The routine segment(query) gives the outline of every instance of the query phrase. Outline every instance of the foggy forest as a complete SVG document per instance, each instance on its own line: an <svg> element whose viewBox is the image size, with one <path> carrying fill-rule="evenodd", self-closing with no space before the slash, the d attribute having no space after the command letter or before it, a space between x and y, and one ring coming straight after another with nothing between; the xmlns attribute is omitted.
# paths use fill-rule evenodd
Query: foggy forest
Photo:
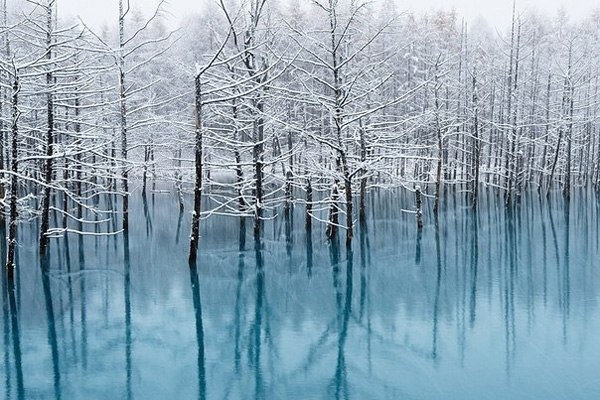
<svg viewBox="0 0 600 400"><path fill-rule="evenodd" d="M600 322L597 261L600 245L600 8L592 9L584 19L571 19L568 8L531 11L512 1L512 18L496 28L481 18L469 22L454 8L411 11L395 0L205 0L203 13L188 13L176 26L167 22L169 1L113 0L119 11L99 29L81 18L62 18L61 0L2 0L0 17L0 179L3 329L2 395L7 399L158 398L285 399L289 398L466 399L596 398L600 346L591 339Z"/></svg>

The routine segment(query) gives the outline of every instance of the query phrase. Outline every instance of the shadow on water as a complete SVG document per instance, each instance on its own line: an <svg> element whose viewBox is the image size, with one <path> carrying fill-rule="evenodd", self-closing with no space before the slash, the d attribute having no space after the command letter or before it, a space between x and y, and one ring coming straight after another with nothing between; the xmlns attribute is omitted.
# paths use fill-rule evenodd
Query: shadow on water
<svg viewBox="0 0 600 400"><path fill-rule="evenodd" d="M197 349L197 363L198 399L203 400L207 398L206 385L205 352L204 335L204 331L202 315L202 307L199 278L198 275L197 262L193 262L189 264L190 285L192 296L194 311Z"/></svg>
<svg viewBox="0 0 600 400"><path fill-rule="evenodd" d="M307 229L305 234L306 236L306 261L307 277L310 278L312 277L314 259L313 250L313 246L312 229Z"/></svg>
<svg viewBox="0 0 600 400"><path fill-rule="evenodd" d="M152 232L152 216L149 210L146 192L142 190L142 201L143 205L144 217L146 228L146 236L150 236ZM155 197L153 193L152 198L152 202L154 208Z"/></svg>
<svg viewBox="0 0 600 400"><path fill-rule="evenodd" d="M184 213L184 209L181 207L180 207L177 220L177 225L175 239L175 243L178 244L179 244L181 229L182 222Z"/></svg>
<svg viewBox="0 0 600 400"><path fill-rule="evenodd" d="M260 231L254 229L254 248L256 267L256 291L254 311L254 320L251 327L251 337L249 349L249 353L250 367L254 372L255 399L265 399L265 393L262 363L262 348L263 320L265 304L265 270L263 248L263 240Z"/></svg>
<svg viewBox="0 0 600 400"><path fill-rule="evenodd" d="M12 394L12 381L10 359L10 327L9 323L10 317L8 287L8 272L3 265L1 277L2 289L1 293L2 297L3 334L3 366L5 374L4 379L4 396L6 399L10 399ZM0 243L0 256L2 260L6 260L6 241L2 240ZM0 235L6 236L5 227L5 223L0 223Z"/></svg>
<svg viewBox="0 0 600 400"><path fill-rule="evenodd" d="M46 311L48 344L51 351L53 377L54 391L54 398L58 400L61 399L61 375L59 361L59 353L57 339L56 322L51 289L50 282L50 276L49 261L47 256L42 256L40 259L40 265L43 291L44 293L44 300Z"/></svg>
<svg viewBox="0 0 600 400"><path fill-rule="evenodd" d="M10 349L10 342L12 342L12 356L14 363L14 369L16 385L16 399L21 400L26 399L26 394L24 382L22 354L21 337L19 322L19 309L17 304L15 282L14 280L8 279L6 271L3 265L2 272L3 320L4 353L5 379L5 390L6 398L10 399L13 393L12 390L13 384L10 363L11 350ZM6 260L6 242L2 241L0 252L3 260ZM6 238L6 229L3 222L0 226L0 235Z"/></svg>
<svg viewBox="0 0 600 400"><path fill-rule="evenodd" d="M360 285L359 320L362 321L364 316L365 310L365 305L367 300L368 292L368 272L367 263L368 257L370 253L370 246L368 234L368 228L365 223L360 226L359 238L360 242L360 272L361 270L360 279Z"/></svg>
<svg viewBox="0 0 600 400"><path fill-rule="evenodd" d="M373 364L372 363L372 325L370 305L370 292L369 285L371 261L371 249L368 231L368 224L364 223L360 228L360 265L361 269L360 282L359 322L364 323L364 319L365 313L367 318L366 325L368 372L372 373Z"/></svg>
<svg viewBox="0 0 600 400"><path fill-rule="evenodd" d="M416 236L416 241L415 258L415 262L417 265L421 263L422 240L422 238L423 234L422 229L417 229Z"/></svg>
<svg viewBox="0 0 600 400"><path fill-rule="evenodd" d="M126 230L123 234L124 274L124 302L125 332L125 358L126 380L126 398L129 400L133 398L132 381L132 341L131 290L131 266L130 251L129 234Z"/></svg>
<svg viewBox="0 0 600 400"><path fill-rule="evenodd" d="M520 221L516 214L521 210L516 206L508 206L505 215L505 252L508 261L504 275L505 279L503 283L504 285L503 297L504 319L505 351L506 378L510 379L513 360L516 354L516 335L515 312L515 283L518 271L517 266L518 253L517 240L517 225Z"/></svg>
<svg viewBox="0 0 600 400"><path fill-rule="evenodd" d="M435 362L438 358L438 345L439 323L441 288L442 278L442 262L440 240L439 220L436 216L434 223L435 227L435 237L436 271L435 291L434 298L432 329L432 357Z"/></svg>
<svg viewBox="0 0 600 400"><path fill-rule="evenodd" d="M564 233L564 249L562 279L562 294L561 298L562 308L562 314L563 342L566 346L568 339L568 321L570 313L571 303L570 299L571 295L571 283L570 260L570 243L571 209L571 204L570 199L567 199L564 209L564 221L565 226Z"/></svg>
<svg viewBox="0 0 600 400"><path fill-rule="evenodd" d="M288 264L291 264L292 251L293 247L292 234L292 227L294 223L293 212L286 212L284 217L285 221L285 235L286 249L286 253L288 260Z"/></svg>
<svg viewBox="0 0 600 400"><path fill-rule="evenodd" d="M7 286L7 295L9 304L10 324L12 333L11 337L13 345L13 355L15 367L17 400L26 399L26 393L25 391L22 358L21 341L18 312L15 294L15 288L13 284L9 282Z"/></svg>
<svg viewBox="0 0 600 400"><path fill-rule="evenodd" d="M588 334L600 329L596 259L599 240L597 197L582 193L574 194L569 205L559 196L539 200L536 196L523 196L518 206L505 210L502 197L484 190L474 211L460 195L443 194L446 205L435 219L427 206L422 237L418 239L413 215L401 212L403 201L414 202L412 196L374 191L365 223L359 225L351 248L338 240L324 241L324 226L316 222L308 229L304 223L305 209L296 206L285 219L265 220L262 231L253 234L251 219L216 216L202 221L202 242L197 264L189 265L185 257L187 242L178 238L189 226L189 216L166 196L157 195L155 208L132 195L131 231L115 236L61 238L51 243L49 257L41 261L25 241L36 240L36 224L22 224L19 268L12 283L2 274L1 399L70 398L89 392L91 398L160 399L173 392L180 398L274 399L327 398L458 398L473 399L498 394L497 398L594 399L600 387L593 375L600 366L600 345ZM149 232L145 221L151 214L153 226Z"/></svg>
<svg viewBox="0 0 600 400"><path fill-rule="evenodd" d="M87 320L86 287L86 279L79 279L80 285L80 314L81 336L81 359L83 370L87 369L88 365L88 341ZM79 271L81 276L83 277L86 270L84 240L81 234L78 238L78 261L80 270ZM128 244L128 237L124 242ZM125 258L127 260L128 256Z"/></svg>
<svg viewBox="0 0 600 400"><path fill-rule="evenodd" d="M241 341L242 319L243 302L242 295L242 291L244 280L246 241L246 219L242 216L239 223L238 248L237 283L236 281L235 300L234 323L234 369L237 376L241 373Z"/></svg>
<svg viewBox="0 0 600 400"><path fill-rule="evenodd" d="M469 314L470 328L473 329L475 325L477 302L478 267L479 259L479 232L478 225L479 227L477 209L473 209L470 213L471 251L470 268L471 285L470 286L470 299Z"/></svg>
<svg viewBox="0 0 600 400"><path fill-rule="evenodd" d="M346 362L346 343L348 335L350 318L352 310L353 274L353 251L350 243L346 245L346 270L344 300L339 302L337 311L338 327L337 354L337 358L334 382L335 394L335 399L348 399L350 395L349 380ZM333 251L339 251L339 247L338 249Z"/></svg>

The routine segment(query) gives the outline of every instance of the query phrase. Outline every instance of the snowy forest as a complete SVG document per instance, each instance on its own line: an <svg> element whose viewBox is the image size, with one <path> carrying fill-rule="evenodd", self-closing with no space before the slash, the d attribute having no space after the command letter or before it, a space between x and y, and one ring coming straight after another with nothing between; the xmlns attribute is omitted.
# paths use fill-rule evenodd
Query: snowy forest
<svg viewBox="0 0 600 400"><path fill-rule="evenodd" d="M541 197L560 189L567 199L573 187L598 185L600 162L600 143L597 139L600 102L598 78L600 11L573 25L563 11L549 17L515 11L507 32L494 32L483 22L468 27L453 11L419 15L400 11L394 1L369 2L337 0L281 3L264 0L210 2L204 15L189 16L182 28L169 31L161 21L165 3L146 15L131 10L129 1L120 0L115 24L96 32L81 21L60 20L60 0L30 1L24 6L2 1L1 115L0 168L9 228L8 270L14 268L15 233L21 220L40 218L39 249L43 254L52 238L66 234L114 234L128 230L128 198L132 189L141 185L142 194L173 184L181 198L194 193L190 258L195 259L200 221L215 214L252 215L257 230L269 211L288 213L293 206L305 207L308 228L314 221L327 224L327 236L336 236L340 227L350 242L356 222L365 217L365 195L373 188L403 187L410 192L422 187L436 214L444 187L461 187L476 208L480 187L496 189L508 205L518 202L522 192L536 189Z"/></svg>
<svg viewBox="0 0 600 400"><path fill-rule="evenodd" d="M2 266L1 380L5 398L104 399L125 398L326 399L532 399L596 399L599 390L600 346L593 333L600 330L600 202L600 7L577 19L542 2L540 13L511 1L512 17L495 27L481 18L468 21L454 8L412 11L396 0L202 0L202 9L172 24L168 0L107 0L116 12L100 27L65 11L61 0L0 0L0 258Z"/></svg>

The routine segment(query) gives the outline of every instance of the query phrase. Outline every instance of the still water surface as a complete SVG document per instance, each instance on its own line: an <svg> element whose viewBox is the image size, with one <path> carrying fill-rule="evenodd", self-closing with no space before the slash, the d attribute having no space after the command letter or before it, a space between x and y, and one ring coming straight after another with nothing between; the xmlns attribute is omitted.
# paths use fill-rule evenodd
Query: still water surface
<svg viewBox="0 0 600 400"><path fill-rule="evenodd" d="M187 251L190 219L187 212L180 217L175 196L157 193L144 208L138 194L134 199L128 242L121 236L53 239L48 274L42 274L36 254L37 226L24 224L20 232L18 279L14 293L3 287L0 360L1 398L12 399L545 399L597 399L600 392L600 327L598 262L600 217L597 196L578 192L568 204L559 199L540 201L534 192L512 212L504 210L501 198L486 192L476 214L462 204L462 196L450 197L436 227L429 213L420 239L416 233L414 216L400 210L412 207L412 196L380 192L370 197L367 229L357 230L352 249L324 241L323 227L315 223L311 237L305 233L302 207L297 207L289 224L282 216L266 222L263 237L254 239L251 220L216 216L202 221L202 236L197 273L187 267Z"/></svg>

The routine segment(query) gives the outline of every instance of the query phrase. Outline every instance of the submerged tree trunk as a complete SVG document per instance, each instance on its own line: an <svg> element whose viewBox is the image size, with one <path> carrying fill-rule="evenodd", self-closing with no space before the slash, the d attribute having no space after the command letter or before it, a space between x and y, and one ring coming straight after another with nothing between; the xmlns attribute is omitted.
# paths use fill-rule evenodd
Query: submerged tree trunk
<svg viewBox="0 0 600 400"><path fill-rule="evenodd" d="M312 230L312 215L313 191L310 177L307 178L306 193L306 218L305 227L308 233Z"/></svg>
<svg viewBox="0 0 600 400"><path fill-rule="evenodd" d="M4 179L3 180L5 174L1 171L5 171L5 141L8 135L7 127L3 118L4 113L5 95L5 89L0 87L0 198L4 198L6 189ZM2 5L2 25L6 30L7 24L7 9L6 0L3 0ZM6 50L4 56L8 59L9 58L8 37L8 29L4 34L3 40L6 47ZM4 224L4 213L0 211L0 223ZM0 81L4 79L5 73L0 70ZM9 81L9 76L6 74L7 81Z"/></svg>
<svg viewBox="0 0 600 400"><path fill-rule="evenodd" d="M12 111L12 124L11 131L12 135L11 152L11 181L10 204L9 225L8 246L6 267L8 281L12 282L14 277L16 244L17 226L18 211L17 207L18 195L18 181L17 177L18 169L18 121L20 114L18 107L18 99L20 88L18 74L15 68L15 74L13 84L12 103L11 101Z"/></svg>
<svg viewBox="0 0 600 400"><path fill-rule="evenodd" d="M48 246L49 215L51 196L51 187L53 172L53 165L52 160L53 156L54 136L54 118L53 89L54 79L53 81L52 67L49 62L47 75L46 76L46 81L47 119L46 146L46 155L44 175L45 184L42 202L42 210L40 231L39 248L40 254L45 254ZM52 30L53 22L52 11L54 0L48 0L46 8L47 15L46 36L46 60L50 62L52 59Z"/></svg>
<svg viewBox="0 0 600 400"><path fill-rule="evenodd" d="M129 228L129 220L128 216L129 210L129 193L127 161L128 157L127 130L127 114L126 99L125 76L125 56L124 51L125 43L124 30L125 16L129 9L129 1L127 10L123 10L123 0L119 0L119 57L118 61L119 75L119 82L120 94L119 98L120 114L121 142L121 162L123 163L121 172L122 186L123 190L122 199L122 214L123 212L122 224L123 230L127 231Z"/></svg>
<svg viewBox="0 0 600 400"><path fill-rule="evenodd" d="M339 198L338 187L338 183L336 179L333 188L331 198L331 202L328 222L326 230L326 235L328 239L332 240L336 239L337 234L338 230L339 220L339 209L338 202Z"/></svg>
<svg viewBox="0 0 600 400"><path fill-rule="evenodd" d="M424 224L423 220L422 205L422 195L420 186L415 187L416 212L416 218L417 228L419 232L422 229ZM437 214L435 214L436 216L436 222L437 220Z"/></svg>
<svg viewBox="0 0 600 400"><path fill-rule="evenodd" d="M544 178L546 170L547 164L547 153L549 140L550 128L550 109L551 87L551 73L548 71L548 75L546 91L546 101L545 105L546 109L545 120L545 137L541 161L539 183L539 188L542 189L544 184Z"/></svg>
<svg viewBox="0 0 600 400"><path fill-rule="evenodd" d="M367 152L366 144L365 131L362 125L362 121L359 121L360 125L360 131L359 129L360 139L360 159L361 163L360 194L359 219L361 227L365 226L366 220L366 191L367 183L366 168L365 168Z"/></svg>
<svg viewBox="0 0 600 400"><path fill-rule="evenodd" d="M514 175L513 173L515 164L514 160L515 156L514 152L516 139L515 134L516 128L514 125L516 118L516 112L514 111L513 100L517 84L512 81L516 78L517 74L513 69L514 65L515 56L515 24L517 21L515 17L516 1L513 1L510 50L509 61L509 67L507 83L507 117L509 121L508 137L509 139L507 148L505 152L505 173L506 194L505 198L507 207L512 203L514 181ZM517 50L518 52L518 43Z"/></svg>
<svg viewBox="0 0 600 400"><path fill-rule="evenodd" d="M439 88L440 88L438 69L439 67L439 57L435 65L434 101L435 105L435 125L437 140L438 151L435 190L435 200L433 208L434 214L437 214L439 210L441 187L442 183L443 153L443 138L440 120ZM420 189L419 189L418 195L420 199Z"/></svg>
<svg viewBox="0 0 600 400"><path fill-rule="evenodd" d="M254 145L253 148L253 159L255 171L255 210L254 231L256 235L261 229L263 213L263 159L264 123L264 119L262 114L264 110L264 105L262 97L257 100L256 107L258 114L258 118L254 121L253 136Z"/></svg>
<svg viewBox="0 0 600 400"><path fill-rule="evenodd" d="M192 218L192 223L190 240L189 261L190 264L195 263L199 240L202 187L202 175L203 167L202 162L203 150L202 123L201 84L200 75L195 76L195 114L196 118L195 125L195 175L194 198L194 204Z"/></svg>
<svg viewBox="0 0 600 400"><path fill-rule="evenodd" d="M347 228L346 237L346 245L349 246L352 240L353 236L353 206L352 185L351 178L347 172L345 173L349 176L344 177L345 186L346 208L346 230Z"/></svg>
<svg viewBox="0 0 600 400"><path fill-rule="evenodd" d="M242 166L242 160L240 152L236 146L234 149L235 166L237 182L237 189L239 197L239 211L244 212L247 207L247 204L244 197L243 188L243 184L244 176ZM238 112L237 97L232 98L232 103L233 131L233 142L242 141L242 137L238 137L239 130L238 129Z"/></svg>
<svg viewBox="0 0 600 400"><path fill-rule="evenodd" d="M572 145L573 115L574 111L574 87L571 74L572 64L572 43L569 47L568 66L568 70L566 79L567 91L568 95L567 102L568 110L566 110L567 127L566 144L567 145L566 152L566 159L565 184L563 190L564 197L568 200L570 196L571 183Z"/></svg>
<svg viewBox="0 0 600 400"><path fill-rule="evenodd" d="M473 142L472 146L473 158L472 162L473 164L473 175L472 180L473 184L472 191L472 206L476 208L478 200L479 179L480 165L480 151L479 128L479 115L477 86L476 69L473 73L473 105L474 111L473 134Z"/></svg>

